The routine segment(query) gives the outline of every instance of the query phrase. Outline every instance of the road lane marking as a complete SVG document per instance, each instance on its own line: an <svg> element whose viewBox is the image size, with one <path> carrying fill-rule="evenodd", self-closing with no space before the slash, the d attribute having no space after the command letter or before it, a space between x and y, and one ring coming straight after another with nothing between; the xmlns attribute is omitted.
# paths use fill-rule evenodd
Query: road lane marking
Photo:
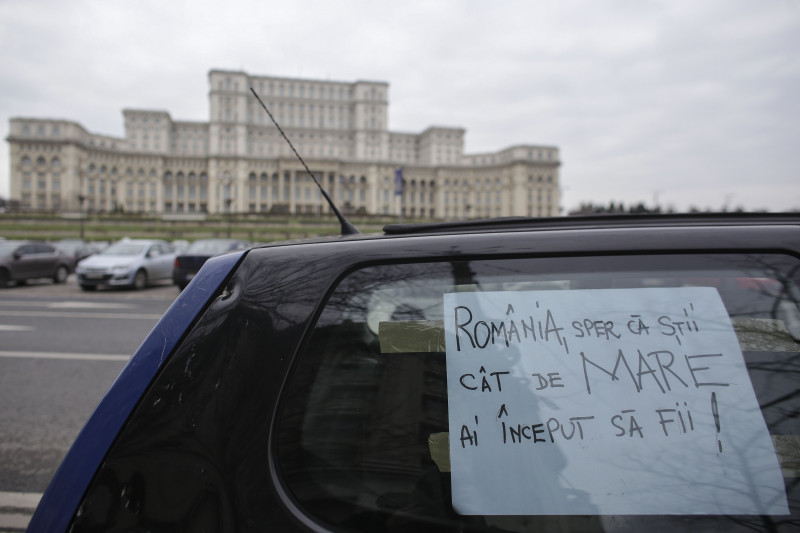
<svg viewBox="0 0 800 533"><path fill-rule="evenodd" d="M120 361L124 362L129 360L132 355L118 354L97 354L75 353L41 352L11 351L0 351L0 357L11 358L36 359L82 360L97 361Z"/></svg>
<svg viewBox="0 0 800 533"><path fill-rule="evenodd" d="M62 302L51 302L47 304L47 307L52 308L75 309L130 309L134 307L134 305L118 303L107 303L83 301L66 301Z"/></svg>
<svg viewBox="0 0 800 533"><path fill-rule="evenodd" d="M39 307L46 306L49 302L24 301L14 300L4 300L0 302L0 306L11 307Z"/></svg>
<svg viewBox="0 0 800 533"><path fill-rule="evenodd" d="M0 531L24 532L27 528L34 512L32 511L28 514L19 513L17 512L4 512L0 511Z"/></svg>
<svg viewBox="0 0 800 533"><path fill-rule="evenodd" d="M32 331L36 329L30 326L10 325L0 324L0 331Z"/></svg>
<svg viewBox="0 0 800 533"><path fill-rule="evenodd" d="M48 303L44 302L40 302L8 300L0 301L0 306L13 307L39 307L44 306Z"/></svg>
<svg viewBox="0 0 800 533"><path fill-rule="evenodd" d="M160 314L136 313L106 313L100 312L96 313L80 312L60 312L38 311L21 311L17 310L13 311L0 310L0 316L19 316L43 318L83 318L132 319L146 319L148 320L159 319L164 315Z"/></svg>
<svg viewBox="0 0 800 533"><path fill-rule="evenodd" d="M32 493L6 492L0 491L0 530L7 531L24 531L27 527L34 512L42 496L42 493Z"/></svg>
<svg viewBox="0 0 800 533"><path fill-rule="evenodd" d="M68 301L58 302L36 301L6 300L8 301L0 301L0 306L9 307L41 307L59 309L130 309L136 307L131 304L81 301Z"/></svg>
<svg viewBox="0 0 800 533"><path fill-rule="evenodd" d="M42 496L42 493L10 492L0 491L0 507L4 508L25 509L29 509L33 510L38 504Z"/></svg>

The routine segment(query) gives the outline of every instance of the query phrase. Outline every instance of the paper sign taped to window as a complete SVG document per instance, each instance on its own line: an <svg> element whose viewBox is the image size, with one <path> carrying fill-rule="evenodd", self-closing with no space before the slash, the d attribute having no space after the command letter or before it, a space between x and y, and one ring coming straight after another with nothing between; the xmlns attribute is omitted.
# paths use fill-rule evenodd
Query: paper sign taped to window
<svg viewBox="0 0 800 533"><path fill-rule="evenodd" d="M465 293L445 294L444 303L453 507L461 514L508 515L683 514L784 515L788 510L782 474L730 320L718 294L714 288L635 289Z"/></svg>

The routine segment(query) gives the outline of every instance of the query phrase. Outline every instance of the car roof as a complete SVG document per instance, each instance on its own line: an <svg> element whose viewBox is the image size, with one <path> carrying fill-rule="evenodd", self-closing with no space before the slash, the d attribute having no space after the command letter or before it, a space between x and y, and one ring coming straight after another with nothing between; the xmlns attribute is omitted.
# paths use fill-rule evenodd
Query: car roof
<svg viewBox="0 0 800 533"><path fill-rule="evenodd" d="M417 224L390 224L383 227L384 235L462 233L515 230L582 229L617 227L643 227L708 225L769 224L787 224L800 225L800 213L683 213L679 214L605 214L578 216L533 218L527 217L514 217Z"/></svg>
<svg viewBox="0 0 800 533"><path fill-rule="evenodd" d="M759 226L800 226L800 213L682 213L678 214L665 214L597 215L535 218L517 217L482 219L434 223L408 224L388 224L383 227L383 233L361 233L353 235L332 235L299 239L275 241L266 243L253 243L253 248L267 248L303 244L385 240L393 240L411 237L530 232L583 231L641 231L650 228L670 228L679 229L745 226L753 228Z"/></svg>

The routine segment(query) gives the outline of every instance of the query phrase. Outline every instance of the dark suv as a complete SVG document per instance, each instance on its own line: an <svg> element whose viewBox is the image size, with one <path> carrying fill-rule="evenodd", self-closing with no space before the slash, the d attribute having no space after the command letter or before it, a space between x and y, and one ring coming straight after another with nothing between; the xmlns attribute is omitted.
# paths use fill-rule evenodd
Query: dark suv
<svg viewBox="0 0 800 533"><path fill-rule="evenodd" d="M791 215L683 216L565 218L387 226L381 236L355 236L271 245L212 258L169 310L121 374L74 444L41 501L28 531L415 531L796 531L800 526L800 345L800 217Z"/></svg>

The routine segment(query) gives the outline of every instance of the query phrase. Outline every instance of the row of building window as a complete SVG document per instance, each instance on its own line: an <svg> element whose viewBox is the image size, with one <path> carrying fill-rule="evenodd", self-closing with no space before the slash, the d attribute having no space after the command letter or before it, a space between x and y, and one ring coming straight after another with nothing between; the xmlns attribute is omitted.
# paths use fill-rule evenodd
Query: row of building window
<svg viewBox="0 0 800 533"><path fill-rule="evenodd" d="M29 136L34 132L36 136L43 137L49 136L57 138L61 136L61 128L59 124L51 124L49 130L49 135L45 124L38 124L34 126L26 123L22 125L22 135Z"/></svg>
<svg viewBox="0 0 800 533"><path fill-rule="evenodd" d="M321 114L319 115L311 114L307 116L301 112L296 115L292 112L284 112L279 110L275 114L275 119L281 126L339 130L346 130L354 128L354 122L353 117L337 116ZM253 111L248 111L248 124L272 124L271 120L264 114L253 113ZM229 107L224 107L218 117L220 121L231 122L238 122L238 115ZM382 129L383 121L378 121L374 121L364 124L365 129Z"/></svg>
<svg viewBox="0 0 800 533"><path fill-rule="evenodd" d="M255 84L255 88L260 95L294 98L323 99L326 100L348 100L352 99L352 91L348 88L340 87L336 88L331 86L327 87L319 87L312 85L295 84L279 82L266 82L260 81ZM226 78L225 81L219 80L216 87L220 91L226 91L239 92L239 85L238 81ZM373 99L377 97L377 93L373 89L372 93L368 93Z"/></svg>
<svg viewBox="0 0 800 533"><path fill-rule="evenodd" d="M171 198L174 194L178 197L183 197L188 191L188 198L192 199L196 198L199 190L199 197L203 199L207 198L207 187L203 185L197 187L195 174L190 173L187 181L189 185L184 185L184 176L180 173L175 179L176 183L173 187L171 174L165 178L164 192L165 198ZM434 192L416 191L412 189L404 192L404 200L412 203L435 203ZM49 187L44 175L40 175L37 184L38 190L47 190L60 191L60 175L54 174L51 178ZM94 179L87 179L86 193L93 196L97 191L101 196L106 194L106 181L101 179L97 183L96 188ZM261 199L267 199L267 186L248 185L248 194L250 199L255 199L258 193ZM304 200L310 200L313 194L318 201L321 197L318 189L305 187L304 192ZM273 199L280 197L278 179L275 175L272 180L271 190ZM388 203L394 194L394 190L385 189L381 191L384 203ZM358 200L363 203L365 199L365 187L362 183L357 192ZM353 189L345 189L344 194L348 201L355 201ZM23 177L23 190L31 190L31 182L30 177ZM116 181L110 181L108 190L111 196L116 195ZM289 201L289 186L287 182L284 186L283 201ZM139 182L138 187L139 197L143 197L145 193L145 184ZM150 183L151 197L156 198L156 184ZM444 192L444 204L450 204L450 192ZM483 203L483 196L477 192L475 203L479 204ZM133 184L128 184L128 196L133 197ZM497 193L496 202L500 205L502 198L501 193ZM300 199L300 189L295 187L295 197ZM226 194L230 195L230 185L226 184ZM542 201L542 192L538 191L538 199ZM201 178L202 183L206 182L205 173ZM266 175L262 175L262 182L266 181ZM547 191L547 199L550 200L550 191ZM251 181L255 181L254 174L251 174ZM490 203L490 197L487 193L486 200ZM531 198L531 191L528 191L528 198ZM424 181L422 185L424 190Z"/></svg>
<svg viewBox="0 0 800 533"><path fill-rule="evenodd" d="M150 207L154 211L159 185L163 185L163 204L166 211L173 212L184 206L186 211L200 210L208 200L207 173L166 171L160 181L126 183L124 203L131 209ZM295 212L318 208L322 204L319 190L310 186L311 176L298 177L292 182L292 173L285 172L282 181L277 173L271 174L250 172L246 191L249 210L267 211L277 203L296 203ZM450 217L451 205L456 206L452 216L471 216L488 216L499 216L501 207L491 208L491 204L502 206L503 178L452 179L453 188L474 186L472 191L444 191L445 216ZM23 171L23 204L31 208L32 173L23 169L47 168L48 162L52 167L49 177L41 171L36 174L37 193L35 197L38 208L59 208L62 202L60 195L61 186L60 173L61 161L57 156L49 160L40 156L34 160L26 155L21 160ZM87 168L85 192L90 210L116 204L117 182L111 179L107 186L105 175L118 176L117 167L90 163ZM366 206L367 177L339 176L329 172L327 187L337 201L347 206ZM434 191L435 181L406 179L402 204L409 204L408 215L416 208L419 216L432 216L433 208L424 207L435 203ZM528 211L532 216L551 215L552 189L527 189ZM381 209L384 213L393 212L396 200L393 177L384 175L379 193L382 203ZM236 184L229 173L224 173L218 191L218 201L223 202L236 197ZM136 172L128 167L124 173L131 179L135 174L142 180L148 175L154 179L158 173L153 169L139 168ZM553 176L529 175L528 185L553 183ZM149 184L150 203L144 201ZM534 191L539 204L532 208ZM290 196L290 183L294 183L294 196ZM449 188L452 181L448 178L444 183ZM542 202L546 199L547 207L543 207ZM458 215L458 209L467 210ZM303 182L307 185L302 187L297 184ZM467 204L472 199L474 206ZM488 190L480 192L485 186Z"/></svg>
<svg viewBox="0 0 800 533"><path fill-rule="evenodd" d="M475 189L480 189L485 186L491 188L493 184L498 188L503 187L503 179L499 178L478 178L471 182ZM118 175L117 167L111 167L110 171L104 164L99 167L92 163L86 168L89 175L96 173L102 175L108 173L112 176ZM530 175L528 179L528 184L539 183L553 183L553 176L535 176ZM452 179L452 187L469 187L470 181L464 179ZM31 167L33 162L30 157L24 156L21 160L23 169ZM40 155L36 160L36 166L42 167L47 165L47 160ZM50 162L51 167L58 168L62 165L58 157L53 157ZM164 178L167 183L174 178L172 172L168 171L164 174ZM144 168L139 168L136 175L143 179L147 172ZM416 187L418 182L414 179L406 181L406 186ZM188 178L191 183L197 178L195 172L188 172ZM206 173L200 173L199 181L207 181L208 177ZM127 168L125 174L130 177L134 175L133 168ZM155 169L150 169L149 175L152 179L158 174ZM184 175L180 170L174 177L178 180L183 179ZM256 173L250 173L248 178L251 182L256 179ZM389 185L391 178L384 176L383 181L384 185ZM451 181L448 177L444 183L446 188L450 187ZM425 188L426 180L420 180L419 186ZM262 181L267 179L267 175L263 172L260 177ZM366 184L366 178L362 176L360 180L362 184ZM430 186L435 186L435 182L431 181ZM277 173L272 177L277 180ZM340 183L345 177L340 177ZM305 178L310 181L310 176ZM355 178L351 176L351 181Z"/></svg>
<svg viewBox="0 0 800 533"><path fill-rule="evenodd" d="M61 190L60 173L52 173L49 185L48 181L46 173L37 173L37 179L36 181L37 189L41 191L51 189L56 191ZM22 186L23 190L27 191L32 189L32 181L30 173L23 172Z"/></svg>
<svg viewBox="0 0 800 533"><path fill-rule="evenodd" d="M254 87L260 95L271 96L328 100L348 100L353 99L353 91L350 87L338 86L325 86L302 83L277 82L266 80L259 80L254 83ZM226 78L224 82L220 79L217 86L220 91L224 90L237 92L240 88L237 81ZM384 91L371 86L361 97L370 100L384 100Z"/></svg>
<svg viewBox="0 0 800 533"><path fill-rule="evenodd" d="M86 208L90 210L113 210L122 205L131 210L142 212L157 212L157 203L153 192L149 202L144 199L144 190L139 191L138 200L134 201L132 190L128 190L127 200L121 205L111 198L90 196L86 197ZM191 192L188 198L179 194L175 197L167 196L164 202L164 212L207 212L207 195L204 188L197 199ZM463 203L458 203L453 207L446 203L444 210L444 217L476 216L481 217L502 216L502 208L468 204L465 197ZM32 203L33 195L25 191L22 195L22 208L27 209L45 209L60 210L63 198L54 191L50 193L41 192L36 195L36 203ZM279 200L277 191L273 190L273 203L265 203L265 189L261 193L261 202L255 203L254 191L250 190L248 212L269 212L276 205L288 208L289 199L286 193ZM306 203L295 206L295 213L317 214L323 207L318 194L313 198L314 194L307 190L304 199ZM403 206L402 211L405 216L435 217L435 208L422 206ZM536 206L528 204L528 216L556 216L550 203L544 205L540 203ZM395 211L389 201L389 196L384 194L381 210L382 214L389 214ZM354 200L353 191L349 191L345 205L351 205ZM219 201L227 203L220 211L229 212L230 204L223 198ZM363 191L359 191L358 201L363 204L364 200ZM296 200L300 202L300 191L295 189Z"/></svg>
<svg viewBox="0 0 800 533"><path fill-rule="evenodd" d="M27 156L22 157L21 162L23 168L32 167L32 162L31 158ZM40 167L48 164L46 158L42 156L38 156L36 160L36 165ZM50 165L54 167L61 167L61 162L58 157L53 157L50 162Z"/></svg>

